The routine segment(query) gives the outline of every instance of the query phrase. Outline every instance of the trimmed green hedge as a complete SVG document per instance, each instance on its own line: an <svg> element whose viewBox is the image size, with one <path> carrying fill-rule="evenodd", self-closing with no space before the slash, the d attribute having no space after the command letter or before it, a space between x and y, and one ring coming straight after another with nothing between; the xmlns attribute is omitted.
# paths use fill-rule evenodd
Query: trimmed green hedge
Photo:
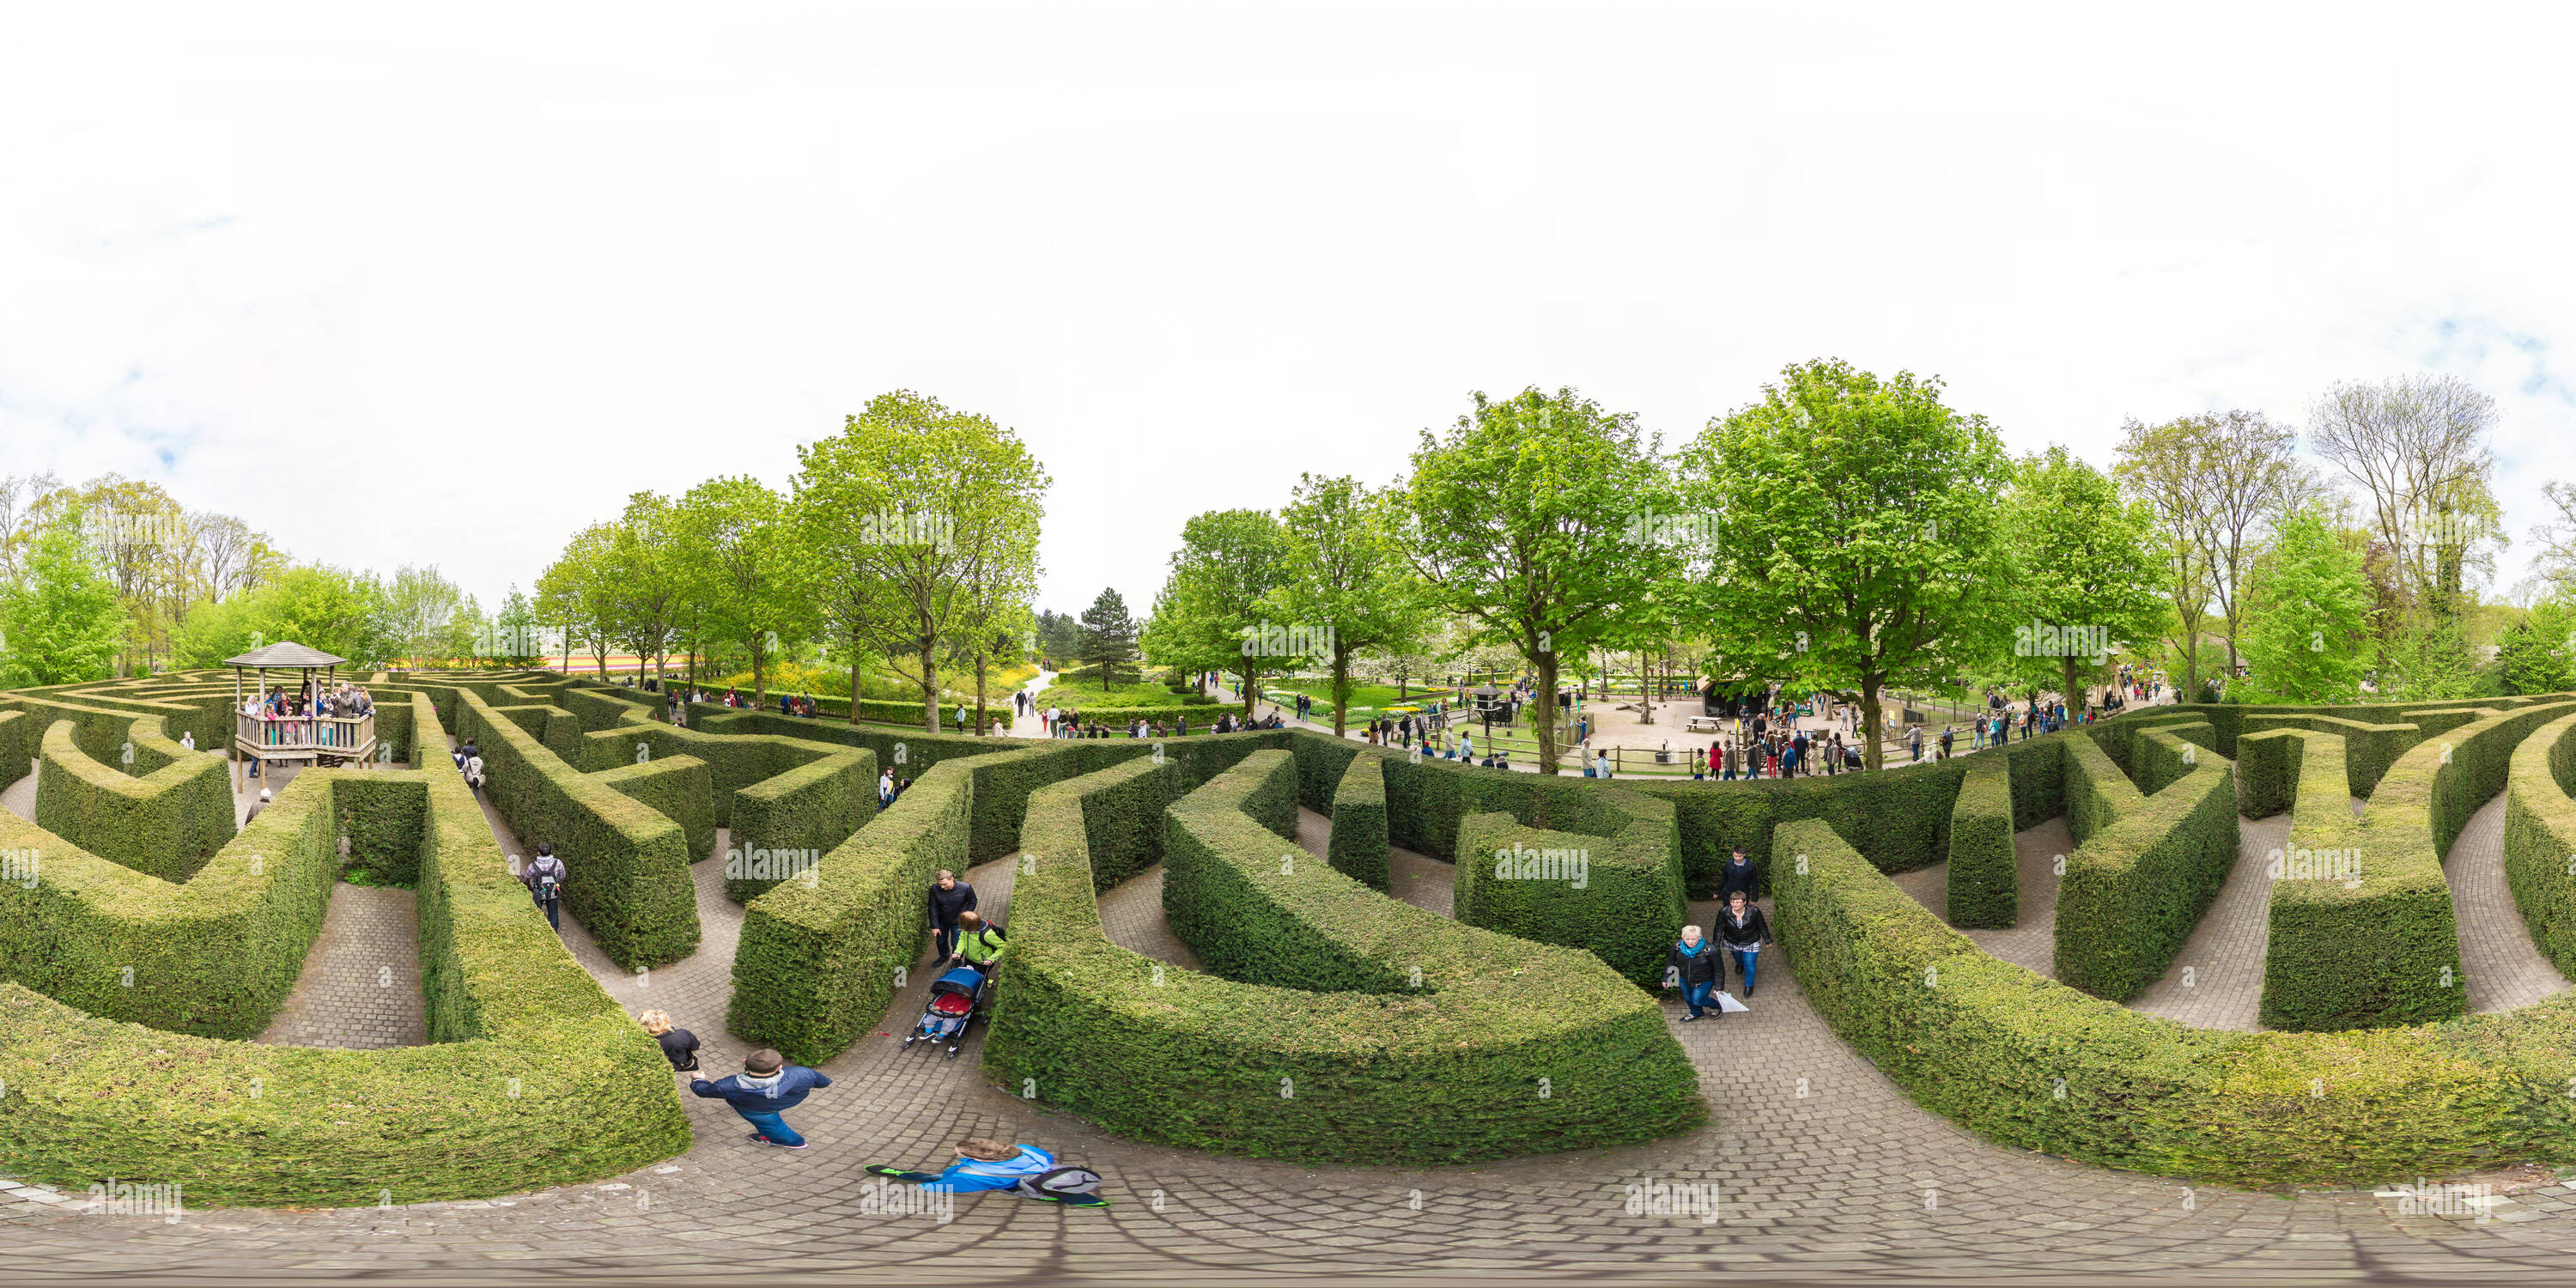
<svg viewBox="0 0 2576 1288"><path fill-rule="evenodd" d="M712 779L706 762L694 756L676 756L599 771L588 775L606 786L665 815L681 827L692 864L713 855L717 834Z"/></svg>
<svg viewBox="0 0 2576 1288"><path fill-rule="evenodd" d="M817 861L874 819L878 811L875 754L863 748L825 754L815 760L737 790L732 815L729 849L743 854L746 873L756 872L759 851L775 856L807 851ZM733 876L729 867L725 892L737 902L746 902L771 888L780 877Z"/></svg>
<svg viewBox="0 0 2576 1288"><path fill-rule="evenodd" d="M2432 851L2351 812L2347 741L2339 735L2276 727L2239 736L2239 750L2263 749L2266 760L2294 755L2299 768L2288 803L2293 816L2289 845L2266 856L2272 881L2261 1018L2266 1026L2283 1031L2331 1031L2415 1023L2461 1015L2466 1009L2454 910L2447 882Z"/></svg>
<svg viewBox="0 0 2576 1288"><path fill-rule="evenodd" d="M2323 1034L2245 1034L2198 1030L2086 995L1984 954L1900 891L1821 822L1784 826L1779 847L1802 857L1780 868L1775 918L1803 988L1829 1025L1924 1106L2001 1143L2110 1166L2233 1185L2352 1185L2480 1169L2521 1157L2566 1158L2576 1146L2576 1121L2562 1095L2576 1064L2576 993L2506 1016L2487 1016L2426 1028Z"/></svg>
<svg viewBox="0 0 2576 1288"><path fill-rule="evenodd" d="M1308 1162L1423 1164L1640 1142L1696 1127L1707 1113L1658 1003L1585 954L1481 931L1388 899L1298 851L1280 835L1293 827L1296 783L1288 755L1268 750L1249 756L1165 810L1165 889L1173 926L1212 967L1209 974L1167 968L1112 946L1099 936L1085 806L1096 792L1129 814L1174 783L1171 769L1133 764L1036 793L1022 837L1023 854L1040 856L1014 886L1020 959L1005 974L986 1066L1009 1085L1034 1078L1038 1097L1114 1129L1161 1142ZM1136 828L1109 826L1098 835L1134 837Z"/></svg>
<svg viewBox="0 0 2576 1288"><path fill-rule="evenodd" d="M41 738L41 731L33 717L24 710L0 709L0 789L13 784L28 773L36 757L37 748L30 745L30 738Z"/></svg>
<svg viewBox="0 0 2576 1288"><path fill-rule="evenodd" d="M2523 738L2513 751L2509 769L2503 851L2506 874L2514 899L2537 945L2563 973L2576 977L2576 799L2576 714L2562 715Z"/></svg>
<svg viewBox="0 0 2576 1288"><path fill-rule="evenodd" d="M460 732L476 740L486 764L486 791L519 840L530 848L549 841L568 867L563 902L609 958L625 970L664 965L689 956L700 941L688 834L684 824L572 767L469 689L459 688Z"/></svg>
<svg viewBox="0 0 2576 1288"><path fill-rule="evenodd" d="M2238 854L2235 772L2230 761L2192 747L2197 763L2185 777L2151 797L2141 794L2090 738L2070 738L2065 749L2069 824L2078 842L2061 880L2055 931L2054 973L2070 986L2114 1000L2127 1000L2161 978L2225 883ZM2140 757L2181 759L2188 744L2161 729L2140 733Z"/></svg>
<svg viewBox="0 0 2576 1288"><path fill-rule="evenodd" d="M480 811L452 770L424 773L307 772L186 886L174 886L84 853L11 817L7 842L45 851L37 891L0 886L0 950L8 964L0 991L1 1154L13 1175L77 1190L104 1175L182 1185L191 1202L212 1205L354 1206L476 1199L616 1176L686 1150L688 1125L659 1050L571 958L504 865ZM239 976L269 979L278 998L299 972L304 948L291 934L220 946L202 940L209 924L179 907L264 906L317 926L335 860L333 814L353 817L352 860L416 871L431 1046L369 1051L258 1045L118 1023L195 1010L226 1015L226 1031L255 1033L267 1018L213 993L185 1003L147 933L126 942L89 936L97 922L56 915L85 901L161 922L156 937L196 941L165 959L216 990L245 990ZM21 895L46 909L47 947L33 948ZM94 979L120 959L136 966L134 988ZM31 973L68 985L60 1002L31 990ZM446 741L426 699L419 699L422 737Z"/></svg>
<svg viewBox="0 0 2576 1288"><path fill-rule="evenodd" d="M2001 928L2015 925L2018 915L2017 856L2009 754L1973 754L1951 809L1946 880L1947 915L1951 926Z"/></svg>
<svg viewBox="0 0 2576 1288"><path fill-rule="evenodd" d="M1662 978L1668 950L1688 916L1679 863L1676 812L1671 803L1614 787L1588 794L1611 818L1579 820L1589 828L1552 830L1528 827L1501 811L1470 816L1461 826L1454 901L1455 920L1537 942L1589 950L1631 982L1653 989Z"/></svg>
<svg viewBox="0 0 2576 1288"><path fill-rule="evenodd" d="M1332 795L1327 859L1334 869L1382 893L1389 889L1389 849L1386 791L1380 757L1353 757Z"/></svg>
<svg viewBox="0 0 2576 1288"><path fill-rule="evenodd" d="M967 764L953 760L930 769L897 803L822 859L813 884L782 883L748 904L735 959L728 1026L748 1042L772 1047L800 1063L819 1064L837 1054L878 1022L900 986L896 980L919 960L927 938L922 895L940 869L965 870L973 783Z"/></svg>
<svg viewBox="0 0 2576 1288"><path fill-rule="evenodd" d="M223 758L206 752L191 752L161 736L158 718L129 718L129 744L135 751L137 776L95 759L73 744L73 721L58 720L41 740L43 771L39 779L35 815L38 825L98 856L172 882L187 882L235 834L235 812L228 765Z"/></svg>

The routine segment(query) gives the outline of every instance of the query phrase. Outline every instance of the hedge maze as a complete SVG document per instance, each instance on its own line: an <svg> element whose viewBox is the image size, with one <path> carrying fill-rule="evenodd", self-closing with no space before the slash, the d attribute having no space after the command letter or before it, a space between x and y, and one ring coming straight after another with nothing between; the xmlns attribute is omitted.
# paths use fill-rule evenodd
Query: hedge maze
<svg viewBox="0 0 2576 1288"><path fill-rule="evenodd" d="M448 756L451 732L481 746L490 806L518 836L577 856L568 909L620 968L659 966L699 952L696 864L725 863L725 893L744 906L727 1023L737 1038L824 1063L881 1027L927 939L921 893L935 872L1013 857L1010 943L981 1060L1009 1094L1143 1141L1309 1164L1447 1164L1645 1142L1696 1129L1712 1116L1658 993L1663 950L1736 845L1755 857L1808 1005L1924 1105L1998 1141L2178 1178L2250 1184L2366 1183L2520 1160L2576 1161L2576 994L2472 1016L2444 861L2472 814L2502 794L2505 876L2537 949L2576 973L2576 698L2337 708L2170 707L1885 774L1739 783L1598 781L1487 770L1303 731L1041 742L696 706L676 728L655 696L541 673L378 676L378 731L405 765L306 771L237 834L227 767L231 678L196 675L0 693L0 766L41 766L32 820L0 813L0 1104L0 1171L53 1183L165 1173L207 1203L333 1205L471 1198L617 1175L687 1149L689 1126L659 1052L548 930ZM263 1045L345 871L415 886L431 1045L370 1052ZM2196 1029L2121 1005L2164 976L2239 865L2238 818L2288 814L2290 839L2271 873L2260 1033ZM2015 926L2025 914L2015 833L2063 816L2075 840L2056 889L2054 980L1983 954L1959 929ZM1156 961L1109 941L1099 896L1160 865L1164 920L1201 968ZM1430 914L1386 894L1394 847L1455 864L1455 916ZM1946 863L1947 922L1888 878ZM1331 819L1321 858L1296 843L1302 811ZM874 800L881 768L914 782L891 810Z"/></svg>

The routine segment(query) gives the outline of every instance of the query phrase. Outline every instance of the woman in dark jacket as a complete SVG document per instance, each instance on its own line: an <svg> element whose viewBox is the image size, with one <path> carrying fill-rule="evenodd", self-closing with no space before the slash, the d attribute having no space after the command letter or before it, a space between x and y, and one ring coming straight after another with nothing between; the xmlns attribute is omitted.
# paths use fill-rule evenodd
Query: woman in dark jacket
<svg viewBox="0 0 2576 1288"><path fill-rule="evenodd" d="M1689 1022L1703 1017L1713 989L1721 979L1724 967L1713 945L1703 938L1699 926L1685 926L1678 941L1668 953L1665 988L1681 988L1689 1012L1681 1022Z"/></svg>
<svg viewBox="0 0 2576 1288"><path fill-rule="evenodd" d="M1729 955L1735 959L1744 984L1744 997L1748 1000L1753 996L1758 952L1760 948L1773 942L1764 914L1759 908L1751 904L1742 891L1729 894L1727 907L1717 917L1716 937Z"/></svg>

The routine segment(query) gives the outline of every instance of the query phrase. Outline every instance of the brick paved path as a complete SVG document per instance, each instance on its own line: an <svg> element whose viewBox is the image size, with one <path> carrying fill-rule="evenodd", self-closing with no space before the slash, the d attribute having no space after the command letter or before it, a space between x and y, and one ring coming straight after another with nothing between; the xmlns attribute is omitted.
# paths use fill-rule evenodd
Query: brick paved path
<svg viewBox="0 0 2576 1288"><path fill-rule="evenodd" d="M342 883L334 886L322 929L286 1002L257 1042L281 1045L374 1049L427 1043L426 1005L422 993L414 891L385 887L360 887Z"/></svg>
<svg viewBox="0 0 2576 1288"><path fill-rule="evenodd" d="M698 1141L686 1155L609 1182L483 1202L324 1211L200 1211L176 1223L67 1214L61 1194L0 1200L15 1277L173 1275L254 1284L351 1275L493 1279L542 1273L730 1282L753 1273L847 1279L1240 1283L1256 1272L1471 1274L1501 1282L1592 1281L1610 1274L1849 1281L2170 1275L2517 1282L2576 1273L2576 1193L2527 1189L2485 1209L2500 1219L2399 1215L2397 1197L2345 1192L2272 1196L2184 1186L1991 1145L1923 1110L1830 1033L1806 1001L1785 954L1766 953L1752 1011L1674 1030L1699 1067L1715 1120L1699 1133L1653 1145L1450 1169L1306 1168L1143 1146L1104 1135L983 1082L970 1049L955 1062L897 1045L927 992L918 972L875 1033L824 1067L836 1080L792 1116L816 1145L798 1154L755 1145L721 1104L690 1100ZM1078 1213L1000 1196L968 1196L949 1219L861 1215L867 1162L944 1162L949 1143L968 1133L1042 1142L1107 1172L1116 1209ZM706 944L694 958L633 981L607 967L568 924L567 945L631 1007L662 1005L706 1040L709 1071L730 1067L743 1048L722 1030L732 942L741 918L704 863L698 871ZM1626 1187L1651 1181L1716 1186L1717 1217L1628 1215ZM1011 864L1005 859L970 871L988 911L1006 908ZM1122 888L1103 901L1109 920L1133 924L1151 904ZM1435 872L1417 868L1426 904Z"/></svg>
<svg viewBox="0 0 2576 1288"><path fill-rule="evenodd" d="M2069 827L2062 818L2048 820L2016 834L2017 920L2011 928L1963 930L1970 940L1990 954L2053 979L2054 928L2059 882L2057 860L2073 851L2074 844ZM1946 922L1946 861L1891 877L1895 884Z"/></svg>
<svg viewBox="0 0 2576 1288"><path fill-rule="evenodd" d="M2176 957L2167 974L2130 1003L2131 1007L2204 1028L2244 1031L2262 1030L2259 1014L2268 939L2271 882L2268 872L2271 851L2286 845L2293 815L2286 812L2262 821L2239 817L2240 856L2219 896Z"/></svg>
<svg viewBox="0 0 2576 1288"><path fill-rule="evenodd" d="M0 807L30 822L34 821L39 774L39 767L32 761L27 772L0 792Z"/></svg>
<svg viewBox="0 0 2576 1288"><path fill-rule="evenodd" d="M2502 845L2505 799L2502 792L2471 817L2443 863L2452 891L2470 1007L2474 1012L2503 1011L2528 1005L2569 988L2571 984L2537 948L2508 888L2503 866Z"/></svg>

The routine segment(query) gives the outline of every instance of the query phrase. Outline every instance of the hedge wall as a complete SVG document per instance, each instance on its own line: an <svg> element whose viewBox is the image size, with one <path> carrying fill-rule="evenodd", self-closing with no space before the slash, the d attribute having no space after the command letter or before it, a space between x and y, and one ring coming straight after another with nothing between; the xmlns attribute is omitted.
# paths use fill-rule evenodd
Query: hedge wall
<svg viewBox="0 0 2576 1288"><path fill-rule="evenodd" d="M610 959L626 970L669 964L693 953L699 940L689 838L683 824L573 768L467 688L458 695L461 733L476 740L486 764L486 792L521 843L531 847L549 841L567 865L564 904Z"/></svg>
<svg viewBox="0 0 2576 1288"><path fill-rule="evenodd" d="M1026 954L1007 979L986 1060L1004 1079L1036 1077L1040 1096L1118 1130L1170 1143L1310 1162L1434 1163L1633 1143L1685 1131L1706 1119L1694 1076L1655 1001L1585 954L1481 931L1389 899L1297 851L1279 835L1283 803L1293 819L1295 776L1286 754L1253 753L1165 810L1165 891L1174 929L1210 964L1212 974L1166 969L1100 941L1088 874L1088 836L1070 808L1097 779L1076 781L1035 798L1021 844L1043 858L1013 891Z"/></svg>
<svg viewBox="0 0 2576 1288"><path fill-rule="evenodd" d="M186 882L235 834L234 804L227 761L211 753L189 751L161 736L158 718L128 719L140 777L92 758L73 744L73 721L59 720L44 734L35 815L39 825L93 854L172 882Z"/></svg>
<svg viewBox="0 0 2576 1288"><path fill-rule="evenodd" d="M344 1206L478 1199L611 1177L687 1150L690 1132L660 1051L571 958L507 870L479 809L453 772L306 773L184 888L132 873L41 833L9 838L45 849L42 889L59 881L128 909L177 907L177 900L291 904L328 895L331 814L360 818L352 857L381 864L385 849L408 849L418 877L424 984L433 1046L367 1051L256 1045L121 1024L109 1004L169 988L153 960L137 958L136 986L107 993L85 982L59 1002L30 990L18 955L0 986L0 1076L10 1109L0 1115L0 1152L15 1175L76 1190L103 1175L182 1184L192 1202L215 1205ZM269 953L220 961L234 973L273 973L292 983L302 949L276 942ZM123 949L64 938L53 950L86 965L52 971L66 980L101 969ZM28 939L9 919L13 885L0 892L0 952L24 954ZM445 735L421 698L422 735L443 746Z"/></svg>
<svg viewBox="0 0 2576 1288"><path fill-rule="evenodd" d="M2233 763L2213 754L2198 754L2192 772L2150 798L2139 793L2089 738L2069 739L2066 749L2068 816L2078 843L2061 880L2055 932L2054 973L2070 986L2114 1000L2127 1000L2161 978L2225 883L2239 852ZM2141 757L2183 757L2183 740L2160 730L2147 730L2138 745Z"/></svg>
<svg viewBox="0 0 2576 1288"><path fill-rule="evenodd" d="M972 802L972 770L963 760L933 766L897 803L822 859L814 884L782 883L748 904L734 963L729 1028L744 1040L777 1049L799 1063L818 1064L837 1054L881 1019L898 987L897 976L920 960L927 938L922 895L940 869L965 870Z"/></svg>
<svg viewBox="0 0 2576 1288"><path fill-rule="evenodd" d="M2424 729L2413 723L2379 723L2314 714L2273 714L2258 711L2243 717L2238 742L2241 750L2244 740L2267 730L2300 729L2340 738L2344 746L2342 757L2347 776L2345 790L2348 797L2369 797L2391 764L2427 735ZM2276 794L2281 803L2258 814L2249 804L2247 815L2265 818L2287 807L2287 802L2296 794L2297 762L2274 751L2271 756L2288 775L2288 781L2264 786L2263 804L2271 805Z"/></svg>
<svg viewBox="0 0 2576 1288"><path fill-rule="evenodd" d="M1677 810L1686 890L1694 897L1710 897L1732 846L1741 845L1768 870L1772 830L1782 821L1819 816L1868 839L1870 859L1891 872L1921 868L1944 858L1951 805L1973 755L1887 773L1729 783L1627 779L1607 784L1573 775L1550 776L1481 767L1428 757L1415 763L1403 748L1383 748L1300 729L1231 737L1270 738L1296 755L1300 799L1310 808L1327 812L1351 758L1364 755L1378 759L1384 781L1391 843L1437 857L1453 860L1460 820L1473 813L1504 812L1529 825L1567 830L1567 811L1585 809L1597 789L1610 787L1672 802Z"/></svg>
<svg viewBox="0 0 2576 1288"><path fill-rule="evenodd" d="M1389 889L1389 845L1386 789L1379 756L1354 756L1331 797L1327 862L1336 870L1382 893Z"/></svg>
<svg viewBox="0 0 2576 1288"><path fill-rule="evenodd" d="M1806 859L1780 867L1775 918L1804 990L1835 1030L1926 1107L2001 1143L2118 1167L2233 1185L2353 1185L2486 1168L2517 1157L2576 1157L2576 1121L2562 1095L2576 1064L2576 993L2517 1012L2423 1028L2324 1034L2241 1034L2201 1030L2096 999L1985 954L1901 892L1822 823L1800 822L1781 829L1780 846Z"/></svg>
<svg viewBox="0 0 2576 1288"><path fill-rule="evenodd" d="M681 826L691 864L712 856L718 832L711 774L705 761L692 756L676 756L604 770L588 775L615 791L657 811Z"/></svg>
<svg viewBox="0 0 2576 1288"><path fill-rule="evenodd" d="M871 821L878 813L875 754L863 748L831 753L735 792L729 847L752 858L755 850L777 855L809 850L817 861ZM775 885L778 878L727 876L726 894L736 902L747 902Z"/></svg>
<svg viewBox="0 0 2576 1288"><path fill-rule="evenodd" d="M40 738L41 732L28 712L14 709L0 710L0 789L11 785L31 771L37 748L28 744L30 734Z"/></svg>
<svg viewBox="0 0 2576 1288"><path fill-rule="evenodd" d="M2576 714L2560 716L2526 736L2513 751L2508 773L2503 853L2509 887L2535 942L2563 974L2576 976L2576 799L2576 722Z"/></svg>
<svg viewBox="0 0 2576 1288"><path fill-rule="evenodd" d="M1458 921L1537 942L1588 950L1639 987L1655 988L1662 978L1667 952L1688 915L1675 848L1677 831L1670 802L1632 797L1636 817L1610 837L1526 827L1500 812L1471 815L1461 827L1454 916ZM1574 857L1577 866L1569 873L1561 856Z"/></svg>
<svg viewBox="0 0 2576 1288"><path fill-rule="evenodd" d="M1978 753L1967 758L1969 763L1951 811L1946 876L1947 915L1951 925L1959 927L2002 928L2015 925L2018 915L2017 857L2009 755Z"/></svg>
<svg viewBox="0 0 2576 1288"><path fill-rule="evenodd" d="M2403 835L2388 833L2377 818L2357 819L2349 808L2347 740L2333 734L2280 727L2239 736L2240 750L2279 744L2296 749L2289 844L2274 854L2261 1019L2266 1026L2283 1031L2331 1031L2414 1023L2460 1015L2466 1010L2454 911L2448 884L2429 846L2408 845Z"/></svg>

